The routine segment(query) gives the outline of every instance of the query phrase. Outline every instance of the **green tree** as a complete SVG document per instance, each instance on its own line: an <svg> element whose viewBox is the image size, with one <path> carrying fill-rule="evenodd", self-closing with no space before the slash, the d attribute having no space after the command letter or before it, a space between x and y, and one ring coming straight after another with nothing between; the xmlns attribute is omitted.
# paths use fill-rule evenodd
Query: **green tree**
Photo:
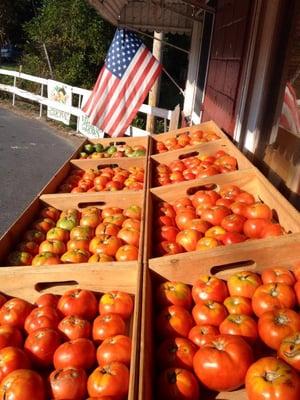
<svg viewBox="0 0 300 400"><path fill-rule="evenodd" d="M25 30L27 34L27 43L22 61L24 70L29 73L45 77L50 77L49 70L43 47L43 43L45 44L48 52L55 79L71 85L89 88L92 87L103 64L106 53L113 36L114 28L103 20L84 0L41 0L41 6L36 8L36 16L30 22L25 25Z"/></svg>

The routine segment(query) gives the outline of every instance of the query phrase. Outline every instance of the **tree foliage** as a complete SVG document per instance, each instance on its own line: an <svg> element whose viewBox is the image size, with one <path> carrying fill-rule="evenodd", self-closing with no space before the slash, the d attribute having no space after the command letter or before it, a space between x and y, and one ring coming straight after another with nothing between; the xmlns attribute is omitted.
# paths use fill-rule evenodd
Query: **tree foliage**
<svg viewBox="0 0 300 400"><path fill-rule="evenodd" d="M41 0L41 5L36 11L36 16L24 26L27 36L27 43L22 61L25 72L46 77L50 77L49 70L43 47L43 43L45 44L48 52L55 79L71 85L89 88L92 87L103 64L106 53L113 36L114 28L103 20L84 0Z"/></svg>

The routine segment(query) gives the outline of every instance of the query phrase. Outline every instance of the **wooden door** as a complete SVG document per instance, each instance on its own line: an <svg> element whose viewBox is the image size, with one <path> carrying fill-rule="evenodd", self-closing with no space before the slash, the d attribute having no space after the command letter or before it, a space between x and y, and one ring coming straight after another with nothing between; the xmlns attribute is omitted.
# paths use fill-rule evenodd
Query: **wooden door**
<svg viewBox="0 0 300 400"><path fill-rule="evenodd" d="M250 0L218 0L211 48L210 60L208 70L205 95L202 107L202 121L213 120L228 134L233 135L238 109L239 99L239 95L242 83L242 75L247 47L249 34L249 27L251 19L251 4L254 2Z"/></svg>

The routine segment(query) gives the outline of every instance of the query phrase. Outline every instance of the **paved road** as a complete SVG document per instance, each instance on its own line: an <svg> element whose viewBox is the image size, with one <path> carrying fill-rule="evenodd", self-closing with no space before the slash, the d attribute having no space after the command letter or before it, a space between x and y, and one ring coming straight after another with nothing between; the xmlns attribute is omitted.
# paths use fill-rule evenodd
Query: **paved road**
<svg viewBox="0 0 300 400"><path fill-rule="evenodd" d="M0 108L0 237L22 212L45 185L57 170L71 155L83 140L73 136L70 137L59 134L53 129L48 127L46 123L33 119L23 117L2 108Z"/></svg>

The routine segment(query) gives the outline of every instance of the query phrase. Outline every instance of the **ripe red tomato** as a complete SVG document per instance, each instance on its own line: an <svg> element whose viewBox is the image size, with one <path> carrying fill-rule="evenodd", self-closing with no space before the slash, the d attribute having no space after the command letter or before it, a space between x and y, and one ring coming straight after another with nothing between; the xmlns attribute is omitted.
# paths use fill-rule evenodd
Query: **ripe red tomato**
<svg viewBox="0 0 300 400"><path fill-rule="evenodd" d="M22 329L24 325L25 320L33 308L32 304L22 299L17 298L13 298L4 303L0 310L0 325L7 325L18 328Z"/></svg>
<svg viewBox="0 0 300 400"><path fill-rule="evenodd" d="M62 368L66 368L72 366L78 368L88 369L93 367L95 363L96 359L96 351L93 343L91 340L83 338L79 338L62 344L57 348L54 354L53 359L53 364L56 369Z"/></svg>
<svg viewBox="0 0 300 400"><path fill-rule="evenodd" d="M224 305L215 301L211 300L201 302L197 303L192 310L192 314L195 321L197 325L208 325L219 326L226 317L228 313Z"/></svg>
<svg viewBox="0 0 300 400"><path fill-rule="evenodd" d="M245 216L245 212L246 210L247 204L243 202L233 202L229 207L234 214L242 216Z"/></svg>
<svg viewBox="0 0 300 400"><path fill-rule="evenodd" d="M123 398L127 395L129 387L129 371L127 367L123 364L118 362L113 362L105 366L99 367L94 370L88 378L87 388L89 396L97 398L101 398L101 396L113 396L113 398Z"/></svg>
<svg viewBox="0 0 300 400"><path fill-rule="evenodd" d="M283 228L280 224L276 223L269 223L265 225L261 232L261 238L264 238L276 236L280 236L284 234L285 233Z"/></svg>
<svg viewBox="0 0 300 400"><path fill-rule="evenodd" d="M290 309L274 309L276 310L268 311L261 315L258 321L258 327L259 335L262 340L266 345L275 350L278 350L282 341L285 337L297 332L300 331L300 316L297 312Z"/></svg>
<svg viewBox="0 0 300 400"><path fill-rule="evenodd" d="M156 322L157 331L159 336L163 338L170 337L187 337L190 330L194 324L193 319L191 315L187 310L180 306L170 305L172 306L165 307L158 315Z"/></svg>
<svg viewBox="0 0 300 400"><path fill-rule="evenodd" d="M197 350L197 346L187 338L182 338L178 337L176 338L169 338L163 341L158 348L157 353L157 362L160 368L160 369L171 368L171 367L178 368L185 368L191 370L193 369L193 357Z"/></svg>
<svg viewBox="0 0 300 400"><path fill-rule="evenodd" d="M199 347L200 347L209 341L213 335L214 336L219 335L219 330L216 326L210 325L195 325L190 331L188 337L191 341Z"/></svg>
<svg viewBox="0 0 300 400"><path fill-rule="evenodd" d="M253 360L253 354L251 348L245 340L238 336L232 335L220 335L213 338L207 343L200 347L194 357L193 363L195 373L204 386L212 390L221 391L226 391L233 390L243 385L247 371ZM210 359L210 363L206 361Z"/></svg>
<svg viewBox="0 0 300 400"><path fill-rule="evenodd" d="M24 324L24 328L27 333L30 333L38 329L43 328L51 328L56 329L61 318L59 313L57 309L51 306L43 306L34 308L31 312L27 317Z"/></svg>
<svg viewBox="0 0 300 400"><path fill-rule="evenodd" d="M247 372L245 383L247 395L249 400L255 400L260 399L265 400L278 399L298 400L300 397L300 379L295 370L292 369L289 365L274 357L264 357L252 364Z"/></svg>
<svg viewBox="0 0 300 400"><path fill-rule="evenodd" d="M91 337L92 327L90 322L82 318L75 316L71 315L66 317L60 321L58 325L58 329L68 340L72 340L80 338L89 338Z"/></svg>
<svg viewBox="0 0 300 400"><path fill-rule="evenodd" d="M279 357L298 371L300 371L300 332L295 333L285 337L282 341L279 348L278 353Z"/></svg>
<svg viewBox="0 0 300 400"><path fill-rule="evenodd" d="M257 202L258 203L251 204L246 207L245 213L245 217L249 219L264 219L270 221L272 218L272 211L269 206L263 203Z"/></svg>
<svg viewBox="0 0 300 400"><path fill-rule="evenodd" d="M36 301L36 305L39 307L46 306L57 307L57 305L60 297L61 296L50 293L46 293L39 296Z"/></svg>
<svg viewBox="0 0 300 400"><path fill-rule="evenodd" d="M210 208L203 211L201 217L203 220L208 222L212 224L212 225L216 225L220 226L222 220L231 213L230 209L224 206L214 206Z"/></svg>
<svg viewBox="0 0 300 400"><path fill-rule="evenodd" d="M277 308L293 308L296 304L296 298L295 293L291 287L283 283L272 283L259 286L256 290L252 298L252 307L254 312L259 318L264 312L271 311Z"/></svg>
<svg viewBox="0 0 300 400"><path fill-rule="evenodd" d="M155 237L157 237L159 241L163 241L165 240L174 242L176 240L176 236L179 232L178 228L174 227L176 226L171 226L163 225L165 226L161 226L157 231L156 230Z"/></svg>
<svg viewBox="0 0 300 400"><path fill-rule="evenodd" d="M126 331L126 325L123 319L120 315L114 314L104 314L106 315L101 315L95 318L93 325L92 332L93 340L97 342L105 340L107 338L117 335L124 335Z"/></svg>
<svg viewBox="0 0 300 400"><path fill-rule="evenodd" d="M44 383L42 378L37 372L27 369L18 369L8 374L2 381L0 385L0 399L25 400L46 400L46 391Z"/></svg>
<svg viewBox="0 0 300 400"><path fill-rule="evenodd" d="M175 218L175 221L179 229L182 230L186 229L191 220L195 219L196 217L196 213L194 209L185 209L178 212Z"/></svg>
<svg viewBox="0 0 300 400"><path fill-rule="evenodd" d="M184 251L183 247L179 244L175 242L169 241L161 241L163 242L159 243L156 249L156 253L158 256L171 255L178 254L184 252Z"/></svg>
<svg viewBox="0 0 300 400"><path fill-rule="evenodd" d="M103 341L98 348L96 355L99 366L104 366L117 361L126 365L129 367L131 359L131 340L128 336L122 335L117 335L108 338Z"/></svg>
<svg viewBox="0 0 300 400"><path fill-rule="evenodd" d="M241 296L249 298L253 298L252 297L256 289L262 284L261 279L259 275L253 272L249 271L240 271L230 276L227 282L228 289L231 296Z"/></svg>
<svg viewBox="0 0 300 400"><path fill-rule="evenodd" d="M246 192L240 192L235 198L235 202L241 202L250 205L254 203L255 201L255 199L253 195L245 191Z"/></svg>
<svg viewBox="0 0 300 400"><path fill-rule="evenodd" d="M83 369L72 367L68 367L66 368L60 369L52 371L49 377L50 391L51 398L55 400L75 399L78 400L85 399L87 394L87 377L86 373Z"/></svg>
<svg viewBox="0 0 300 400"><path fill-rule="evenodd" d="M94 319L98 312L98 303L94 293L88 290L76 289L72 289L65 292L64 294L59 300L57 307L58 309L64 316L75 315L84 319L90 320Z"/></svg>
<svg viewBox="0 0 300 400"><path fill-rule="evenodd" d="M38 367L51 367L53 360L53 356L56 350L62 343L62 339L60 335L56 330L48 328L43 328L35 330L28 335L25 341L24 347L29 355L33 363Z"/></svg>
<svg viewBox="0 0 300 400"><path fill-rule="evenodd" d="M224 302L224 304L230 314L243 314L251 316L253 313L251 302L251 299L246 297L240 296L231 296L227 298L226 298Z"/></svg>
<svg viewBox="0 0 300 400"><path fill-rule="evenodd" d="M258 338L258 333L257 324L255 320L251 317L247 315L239 314L230 314L223 320L219 327L220 332L221 334L238 335L242 337L246 340L253 342Z"/></svg>
<svg viewBox="0 0 300 400"><path fill-rule="evenodd" d="M224 236L226 233L225 229L224 229L220 226L216 225L209 228L205 233L205 237L210 237L214 238L218 240L221 240Z"/></svg>
<svg viewBox="0 0 300 400"><path fill-rule="evenodd" d="M244 222L246 221L246 218L240 215L232 214L228 215L221 221L221 226L228 232L233 232L242 233L243 231Z"/></svg>
<svg viewBox="0 0 300 400"><path fill-rule="evenodd" d="M186 251L194 251L196 248L197 243L203 235L198 231L193 229L184 229L177 234L176 238L176 242L182 246Z"/></svg>
<svg viewBox="0 0 300 400"><path fill-rule="evenodd" d="M219 192L221 197L229 199L234 200L239 193L241 192L240 188L235 185L234 185L229 184L222 187Z"/></svg>
<svg viewBox="0 0 300 400"><path fill-rule="evenodd" d="M214 191L210 190L200 190L195 193L192 197L192 203L195 208L197 208L197 206L206 204L210 207L214 206L219 199L220 198L219 194Z"/></svg>
<svg viewBox="0 0 300 400"><path fill-rule="evenodd" d="M211 224L199 218L198 218L190 220L187 224L187 229L194 229L202 233L203 235L211 226Z"/></svg>
<svg viewBox="0 0 300 400"><path fill-rule="evenodd" d="M264 228L268 223L269 222L265 219L261 219L255 218L257 219L252 218L254 219L247 219L244 224L243 231L246 236L252 239L259 238L261 238L261 235Z"/></svg>
<svg viewBox="0 0 300 400"><path fill-rule="evenodd" d="M226 245L243 242L244 241L247 239L246 236L237 232L227 232L220 237L221 241L224 245Z"/></svg>
<svg viewBox="0 0 300 400"><path fill-rule="evenodd" d="M115 256L117 251L121 247L123 243L121 239L115 236L105 235L98 235L100 236L96 236L90 241L89 250L90 252L94 254L105 254L111 256Z"/></svg>
<svg viewBox="0 0 300 400"><path fill-rule="evenodd" d="M19 347L21 348L23 344L23 338L21 333L19 329L8 325L0 325L0 349L1 349L8 346Z"/></svg>
<svg viewBox="0 0 300 400"><path fill-rule="evenodd" d="M131 296L127 293L119 291L111 291L102 295L100 299L99 306L99 311L100 315L111 314L111 313L120 315L125 320L129 318L132 314L134 306L133 300Z"/></svg>
<svg viewBox="0 0 300 400"><path fill-rule="evenodd" d="M158 391L157 395L159 400L165 400L163 399L174 400L181 399L190 400L194 400L199 399L200 393L199 383L193 373L185 369L181 368L168 368L159 375L157 385Z"/></svg>
<svg viewBox="0 0 300 400"><path fill-rule="evenodd" d="M223 302L228 295L227 285L224 281L216 277L208 275L201 275L192 288L192 296L195 303L211 300L219 302Z"/></svg>
<svg viewBox="0 0 300 400"><path fill-rule="evenodd" d="M185 283L179 282L167 281L160 284L156 291L156 304L162 307L173 305L181 306L187 309L191 309L192 301L191 291L188 285L184 284Z"/></svg>
<svg viewBox="0 0 300 400"><path fill-rule="evenodd" d="M295 284L296 280L292 272L287 269L288 268L280 267L272 267L270 268L264 269L261 274L262 281L264 284L271 283L284 283L289 285L292 286Z"/></svg>
<svg viewBox="0 0 300 400"><path fill-rule="evenodd" d="M31 363L28 356L21 348L9 346L4 348L0 350L0 382L10 373L15 370L20 369L30 369Z"/></svg>

